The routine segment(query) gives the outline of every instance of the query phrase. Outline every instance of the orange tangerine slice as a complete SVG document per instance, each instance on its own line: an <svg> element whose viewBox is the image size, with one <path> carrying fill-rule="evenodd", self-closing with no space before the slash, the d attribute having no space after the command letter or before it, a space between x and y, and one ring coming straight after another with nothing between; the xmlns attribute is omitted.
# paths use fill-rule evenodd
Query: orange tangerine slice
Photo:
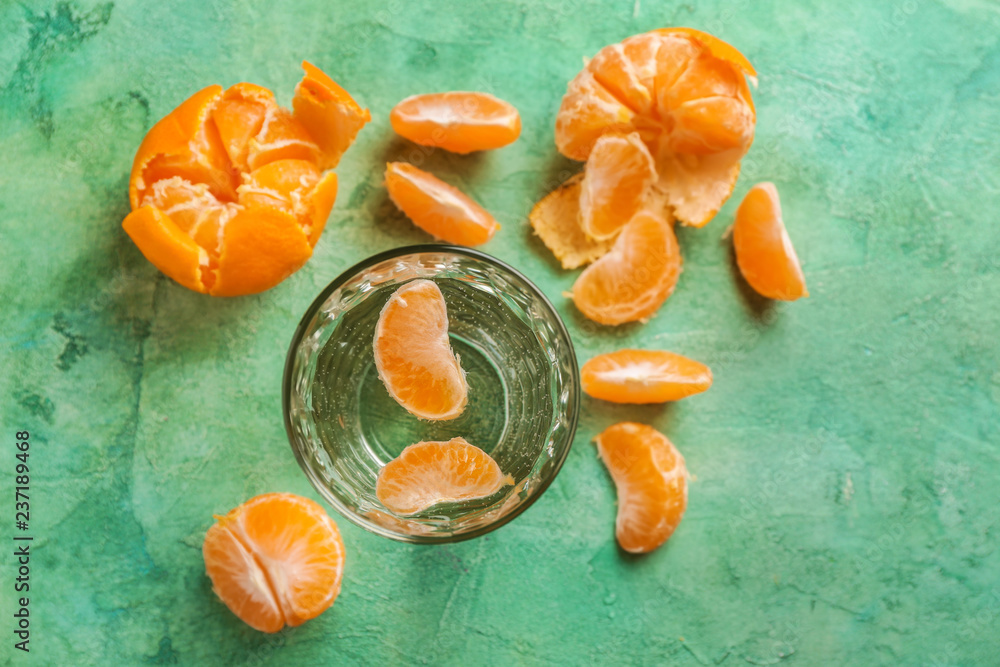
<svg viewBox="0 0 1000 667"><path fill-rule="evenodd" d="M661 36L655 31L629 37L621 42L604 48L597 53L587 69L591 72L598 85L636 114L635 119L655 116L654 82L659 64L658 57L662 41ZM649 128L655 132L656 125L652 124Z"/></svg>
<svg viewBox="0 0 1000 667"><path fill-rule="evenodd" d="M288 159L272 162L243 176L244 182L238 189L239 203L244 206L256 204L282 210L295 216L301 223L304 233L310 237L310 244L314 245L332 209L337 191L337 174L331 171L323 173L312 162L305 160Z"/></svg>
<svg viewBox="0 0 1000 667"><path fill-rule="evenodd" d="M645 404L673 401L705 391L712 385L712 373L706 365L671 352L655 350L622 349L614 352L599 355L587 361L581 369L581 379L584 392L595 398L617 403Z"/></svg>
<svg viewBox="0 0 1000 667"><path fill-rule="evenodd" d="M216 296L237 296L262 292L278 284L300 268L312 255L312 248L302 223L292 215L278 208L256 205L250 205L239 210L222 231L221 251L218 261L217 277L211 288L211 293Z"/></svg>
<svg viewBox="0 0 1000 667"><path fill-rule="evenodd" d="M157 181L145 200L147 205L156 207L170 218L178 228L192 239L213 258L217 257L220 243L219 232L240 208L236 205L221 201L213 195L209 186L203 183L194 184L177 176Z"/></svg>
<svg viewBox="0 0 1000 667"><path fill-rule="evenodd" d="M583 271L573 286L572 297L576 305L585 316L601 324L614 325L646 319L652 316L673 291L681 271L682 260L676 238L670 224L660 215L643 210L625 226L609 252Z"/></svg>
<svg viewBox="0 0 1000 667"><path fill-rule="evenodd" d="M415 95L403 100L394 107L390 115L391 126L400 135L420 145L438 147L451 152L465 154L476 151L495 149L511 144L519 137L521 130L521 120L517 109L510 104L490 94L477 92L446 92L442 93Z"/></svg>
<svg viewBox="0 0 1000 667"><path fill-rule="evenodd" d="M211 111L211 115L231 164L242 173L250 170L249 161L250 142L260 133L269 111L277 106L271 90L246 82L233 85L217 101Z"/></svg>
<svg viewBox="0 0 1000 667"><path fill-rule="evenodd" d="M340 591L345 557L345 551L337 525L316 502L288 493L271 493L255 497L222 516L216 516L217 522L209 528L202 546L207 575L211 578L214 591L232 612L256 630L273 633L287 626L297 626L319 615L333 604Z"/></svg>
<svg viewBox="0 0 1000 667"><path fill-rule="evenodd" d="M312 161L300 159L283 159L271 162L260 168L243 174L243 183L238 189L240 203L247 205L254 203L281 209L294 214L306 213L303 207L307 205L306 198L313 190L321 178L321 172Z"/></svg>
<svg viewBox="0 0 1000 667"><path fill-rule="evenodd" d="M278 106L270 90L244 82L223 91L219 85L200 90L153 126L142 142L133 163L129 188L132 211L122 224L141 252L161 271L189 289L217 296L236 296L268 290L296 271L308 260L331 211L337 192L337 175L323 171L353 139L360 125L351 125L344 119L350 116L363 126L369 115L314 66L304 63L308 85L299 84L309 101L330 94L315 104L304 102L304 117ZM313 132L346 132L334 138Z"/></svg>
<svg viewBox="0 0 1000 667"><path fill-rule="evenodd" d="M610 473L616 487L618 502L616 525L616 539L623 550L633 553L646 553L658 548L671 536L681 521L687 505L687 485L688 475L683 456L664 435L647 425L629 422L612 425L595 438L599 455Z"/></svg>
<svg viewBox="0 0 1000 667"><path fill-rule="evenodd" d="M742 274L749 284L761 295L773 299L792 301L809 295L799 261L783 222L779 196L774 183L764 182L756 185L746 194L737 211L733 228L733 241L738 265Z"/></svg>
<svg viewBox="0 0 1000 667"><path fill-rule="evenodd" d="M157 181L173 177L179 177L189 182L206 184L215 196L224 200L233 200L239 181L232 169L220 135L210 118L213 107L222 94L222 86L214 85L198 91L152 127L139 146L130 175L130 202L133 210L138 209L149 191Z"/></svg>
<svg viewBox="0 0 1000 667"><path fill-rule="evenodd" d="M581 161L586 160L595 143L602 135L610 132L626 134L636 130L635 113L596 80L592 71L584 69L569 85L556 119L555 136L558 150L568 157Z"/></svg>
<svg viewBox="0 0 1000 667"><path fill-rule="evenodd" d="M584 232L580 222L581 184L584 175L577 175L572 177L537 203L530 212L529 220L534 232L557 258L564 269L573 269L594 261L609 251L614 239L596 240Z"/></svg>
<svg viewBox="0 0 1000 667"><path fill-rule="evenodd" d="M736 49L711 35L687 28L670 28L637 35L601 50L570 83L556 119L556 145L565 156L579 160L587 159L597 142L604 135L638 132L655 161L658 175L657 188L663 192L676 217L684 224L701 227L709 221L731 194L741 161L753 139L756 116L746 77L756 75L751 65Z"/></svg>
<svg viewBox="0 0 1000 667"><path fill-rule="evenodd" d="M319 148L313 140L303 124L296 118L290 110L274 105L266 110L263 122L255 137L251 138L248 143L247 164L252 171L278 160L304 160L316 164L319 157Z"/></svg>
<svg viewBox="0 0 1000 667"><path fill-rule="evenodd" d="M458 358L451 349L448 333L448 318L446 302L438 286L430 280L420 279L407 283L395 291L381 311L374 337L374 354L377 371L389 394L405 409L419 418L429 420L447 420L457 418L465 408L468 397L468 386Z"/></svg>
<svg viewBox="0 0 1000 667"><path fill-rule="evenodd" d="M637 132L627 135L605 134L598 139L588 158L581 187L580 210L580 225L587 235L598 240L613 238L630 219L642 208L651 187L656 181L657 173L653 159Z"/></svg>
<svg viewBox="0 0 1000 667"><path fill-rule="evenodd" d="M385 175L386 184L391 200L416 225L436 238L453 244L471 246L483 244L491 239L500 226L492 216L464 193L426 172L406 163L393 162L387 164Z"/></svg>
<svg viewBox="0 0 1000 667"><path fill-rule="evenodd" d="M386 508L399 515L410 515L444 502L457 502L490 496L507 484L513 484L512 477L504 475L496 461L485 452L458 436L446 442L430 441L416 443L405 448L400 456L383 467L377 478L376 495Z"/></svg>

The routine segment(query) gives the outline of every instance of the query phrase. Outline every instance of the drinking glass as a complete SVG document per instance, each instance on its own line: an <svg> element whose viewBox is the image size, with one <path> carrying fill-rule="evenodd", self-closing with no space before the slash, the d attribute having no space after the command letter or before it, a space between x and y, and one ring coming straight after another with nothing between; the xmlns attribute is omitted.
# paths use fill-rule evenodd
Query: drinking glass
<svg viewBox="0 0 1000 667"><path fill-rule="evenodd" d="M549 301L529 280L508 265L482 252L455 246L423 244L379 253L348 269L321 292L304 315L294 335L287 358L283 382L283 406L286 429L296 459L316 489L345 518L374 533L397 540L419 543L451 542L479 536L500 527L528 508L552 482L571 448L579 410L579 373L570 335ZM373 339L380 312L391 295L402 285L417 278L435 281L447 304L450 342L466 374L469 390L467 406L458 418L446 421L423 421L410 414L387 393L374 364ZM443 441L459 436L490 454L514 482L486 498L438 504L413 515L397 515L381 504L374 493L378 471L410 444L428 440Z"/></svg>

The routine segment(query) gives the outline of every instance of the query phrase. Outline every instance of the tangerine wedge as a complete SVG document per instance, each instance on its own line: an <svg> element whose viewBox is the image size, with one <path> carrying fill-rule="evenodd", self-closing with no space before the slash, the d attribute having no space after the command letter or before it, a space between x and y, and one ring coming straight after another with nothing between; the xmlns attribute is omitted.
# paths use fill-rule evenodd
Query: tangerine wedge
<svg viewBox="0 0 1000 667"><path fill-rule="evenodd" d="M223 146L232 165L241 172L250 172L249 160L250 142L256 139L262 128L269 111L277 106L273 94L270 90L254 84L243 82L230 87L211 109L211 115Z"/></svg>
<svg viewBox="0 0 1000 667"><path fill-rule="evenodd" d="M319 158L319 148L302 123L287 109L274 105L266 110L264 120L256 136L250 139L248 145L247 162L250 169L255 170L277 160L288 160L292 159L303 160L316 164Z"/></svg>
<svg viewBox="0 0 1000 667"><path fill-rule="evenodd" d="M188 182L207 184L215 196L225 200L233 200L239 180L230 167L229 159L218 131L211 119L211 112L223 93L221 86L211 85L195 93L153 126L145 136L137 151L130 174L130 201L133 212L141 206L148 191L157 181L176 176Z"/></svg>
<svg viewBox="0 0 1000 667"><path fill-rule="evenodd" d="M216 296L240 296L270 289L299 269L309 259L333 206L337 191L336 174L323 171L334 165L369 116L341 88L310 63L303 63L306 75L295 91L295 113L278 106L271 91L253 84L239 83L224 91L220 86L210 86L196 93L161 120L147 133L134 158L129 187L131 210L122 225L142 253L162 272L187 288Z"/></svg>
<svg viewBox="0 0 1000 667"><path fill-rule="evenodd" d="M746 78L757 74L745 57L728 44L708 34L688 28L668 28L637 35L601 50L570 83L556 119L556 144L561 153L575 160L587 160L598 140L604 135L637 132L646 144L656 164L658 176L656 187L662 191L675 216L684 224L700 227L709 222L730 195L739 172L740 162L753 140L756 115Z"/></svg>
<svg viewBox="0 0 1000 667"><path fill-rule="evenodd" d="M809 296L798 258L784 225L778 191L773 183L764 182L756 185L746 194L737 211L733 228L733 240L737 262L743 277L759 293L767 298L790 301Z"/></svg>
<svg viewBox="0 0 1000 667"><path fill-rule="evenodd" d="M220 241L220 231L241 208L237 205L220 200L213 195L208 185L202 183L194 184L177 176L156 181L146 200L149 206L155 207L165 214L182 232L186 234L201 248L217 258Z"/></svg>
<svg viewBox="0 0 1000 667"><path fill-rule="evenodd" d="M321 614L333 604L340 591L345 557L345 551L337 525L316 502L288 493L270 493L255 497L222 516L216 516L217 523L209 528L202 546L207 575L211 578L214 591L232 612L256 630L273 633L287 626L297 626Z"/></svg>
<svg viewBox="0 0 1000 667"><path fill-rule="evenodd" d="M387 164L385 175L386 184L391 200L416 225L436 238L457 245L475 246L485 243L491 239L500 226L492 216L464 193L426 172L407 163L393 162Z"/></svg>
<svg viewBox="0 0 1000 667"><path fill-rule="evenodd" d="M477 92L446 92L411 96L398 103L391 112L390 119L393 129L400 135L420 145L438 147L448 151L461 154L499 148L514 142L521 133L521 120L517 109L510 104L490 94Z"/></svg>
<svg viewBox="0 0 1000 667"><path fill-rule="evenodd" d="M599 355L587 361L581 368L581 379L584 392L595 398L617 403L644 404L679 400L685 397L706 391L712 385L712 375L708 366L669 351L651 350L623 349L613 352Z"/></svg>
<svg viewBox="0 0 1000 667"><path fill-rule="evenodd" d="M596 141L606 133L627 134L637 129L636 116L634 111L618 99L595 78L592 72L585 68L569 85L556 118L555 133L557 148L566 156L579 161L586 160Z"/></svg>
<svg viewBox="0 0 1000 667"><path fill-rule="evenodd" d="M504 475L496 461L485 452L458 436L446 442L432 441L420 442L409 446L395 459L382 468L377 478L376 495L386 508L399 515L410 515L444 502L457 502L490 496L507 484L513 484L512 477Z"/></svg>
<svg viewBox="0 0 1000 667"><path fill-rule="evenodd" d="M395 291L381 311L374 337L374 354L376 369L388 392L402 407L419 418L427 420L447 420L456 418L464 411L468 398L468 386L458 358L451 349L448 333L448 318L446 302L438 286L430 280L420 279L407 283Z"/></svg>
<svg viewBox="0 0 1000 667"><path fill-rule="evenodd" d="M581 187L580 212L580 225L587 235L598 240L613 238L621 229L643 206L646 201L649 190L656 181L657 173L653 159L637 132L626 135L605 134L598 139L588 157Z"/></svg>
<svg viewBox="0 0 1000 667"><path fill-rule="evenodd" d="M682 260L676 238L670 223L658 214L643 209L625 226L609 252L584 270L573 285L572 297L576 305L585 316L601 324L614 325L647 319L653 315L674 290L681 271Z"/></svg>
<svg viewBox="0 0 1000 667"><path fill-rule="evenodd" d="M647 425L630 422L622 422L609 427L595 438L599 455L607 468L616 487L618 502L616 525L616 538L622 549L631 553L646 553L658 548L671 536L681 521L687 505L687 487L688 475L683 456L664 435Z"/></svg>
<svg viewBox="0 0 1000 667"><path fill-rule="evenodd" d="M284 211L294 216L301 222L303 230L314 246L333 206L337 189L337 174L331 171L323 173L311 161L298 159L284 159L273 162L243 175L244 183L238 189L240 203L246 206L255 204Z"/></svg>
<svg viewBox="0 0 1000 667"><path fill-rule="evenodd" d="M581 183L584 177L579 173L548 194L534 206L529 215L529 220L534 232L557 258L564 269L573 269L596 260L609 251L613 243L613 239L597 240L587 235L583 230L580 219Z"/></svg>

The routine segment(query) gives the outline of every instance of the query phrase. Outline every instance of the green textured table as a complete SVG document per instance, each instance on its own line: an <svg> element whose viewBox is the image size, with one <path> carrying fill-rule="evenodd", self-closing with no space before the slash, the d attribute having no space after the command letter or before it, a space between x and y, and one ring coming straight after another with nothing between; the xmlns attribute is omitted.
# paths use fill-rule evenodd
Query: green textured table
<svg viewBox="0 0 1000 667"><path fill-rule="evenodd" d="M2 409L0 662L7 664L539 664L543 663L754 664L996 664L1000 658L1000 181L1000 11L991 0L803 2L668 3L649 0L443 3L373 2L365 10L331 1L5 2L0 3L0 274L3 286ZM571 328L580 358L627 345L668 348L711 364L716 383L708 393L663 407L624 407L585 400L574 450L552 488L522 517L488 537L445 547L415 547L380 539L340 520L349 558L340 599L322 618L274 637L251 631L213 597L199 548L210 518L263 491L290 491L317 498L289 452L280 414L280 379L287 344L298 318L319 289L351 263L376 251L428 239L392 208L381 185L383 164L414 150L389 131L388 110L408 93L484 88L514 103L523 114L524 134L514 146L477 157L431 154L424 165L462 187L494 213L504 227L485 250L517 266L545 289ZM776 181L813 297L795 304L766 305L738 279L722 233L731 222L735 200L705 229L679 231L686 268L674 296L649 324L609 330L588 326L560 294L573 283L526 229L526 210L577 166L556 155L553 119L566 83L601 46L665 24L705 28L739 46L760 70L758 131L734 200L758 179ZM273 88L287 104L305 57L325 68L372 111L373 119L342 163L340 198L311 263L285 283L259 296L220 301L186 291L155 271L122 231L129 164L145 130L193 91L210 83L256 82ZM625 418L650 422L674 439L695 476L685 521L666 547L646 557L626 557L613 543L614 489L589 440L605 426ZM31 654L14 651L14 436L31 431Z"/></svg>

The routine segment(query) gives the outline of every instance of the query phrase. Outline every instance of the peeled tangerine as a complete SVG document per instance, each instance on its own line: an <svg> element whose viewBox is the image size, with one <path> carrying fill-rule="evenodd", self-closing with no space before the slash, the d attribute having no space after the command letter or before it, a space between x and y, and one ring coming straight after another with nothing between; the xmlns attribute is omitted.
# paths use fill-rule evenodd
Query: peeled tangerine
<svg viewBox="0 0 1000 667"><path fill-rule="evenodd" d="M585 316L602 324L613 325L649 319L674 290L681 271L681 255L671 224L660 214L642 210L625 225L610 251L583 271L572 287L572 297L576 305Z"/></svg>
<svg viewBox="0 0 1000 667"><path fill-rule="evenodd" d="M336 83L316 67L304 61L305 76L296 87L292 111L278 106L270 90L244 82L224 90L216 84L196 93L161 120L147 133L134 158L129 190L132 211L122 225L144 255L162 272L188 289L217 296L238 296L269 290L296 271L308 260L332 209L337 191L337 177L331 170L371 116Z"/></svg>
<svg viewBox="0 0 1000 667"><path fill-rule="evenodd" d="M397 289L382 309L376 327L373 346L376 369L390 396L409 412L419 418L427 420L448 420L456 418L463 412L468 400L468 386L458 358L452 350L449 339L447 306L439 287L431 280L421 279L409 282Z"/></svg>
<svg viewBox="0 0 1000 667"><path fill-rule="evenodd" d="M623 550L633 553L646 553L658 548L670 537L681 521L687 505L687 487L688 475L683 456L664 435L647 425L629 422L624 422L609 427L595 438L599 455L609 471L617 490L618 506L616 525L616 538Z"/></svg>
<svg viewBox="0 0 1000 667"><path fill-rule="evenodd" d="M439 147L460 154L503 147L515 141L520 136L521 122L518 111L510 104L487 93L471 92L447 92L411 96L403 100L394 107L390 115L391 126L400 135L420 145Z"/></svg>
<svg viewBox="0 0 1000 667"><path fill-rule="evenodd" d="M286 493L270 493L255 497L222 516L216 516L217 523L209 528L203 544L203 553L207 574L212 582L213 590L232 612L256 630L274 633L286 626L297 626L319 615L331 606L339 594L343 572L345 553L339 530L334 522L318 504L306 498Z"/></svg>
<svg viewBox="0 0 1000 667"><path fill-rule="evenodd" d="M412 165L400 162L387 163L385 175L386 186L392 201L416 225L436 238L453 244L471 246L483 244L491 239L500 226L492 216L464 193L426 172Z"/></svg>
<svg viewBox="0 0 1000 667"><path fill-rule="evenodd" d="M613 352L599 355L587 361L581 369L581 381L584 392L595 398L617 403L644 404L678 400L707 390L712 385L712 375L708 366L669 351L624 349Z"/></svg>
<svg viewBox="0 0 1000 667"><path fill-rule="evenodd" d="M745 279L757 292L768 298L790 301L809 296L805 281L796 253L783 223L780 202L777 190L773 183L765 182L755 185L745 196L737 211L733 228L733 239L737 263Z"/></svg>
<svg viewBox="0 0 1000 667"><path fill-rule="evenodd" d="M514 480L509 475L505 476L496 462L490 455L458 436L446 442L429 441L413 444L404 449L400 456L383 467L377 478L376 495L386 508L400 515L409 515L443 502L456 502L490 496Z"/></svg>
<svg viewBox="0 0 1000 667"><path fill-rule="evenodd" d="M715 215L731 193L740 169L740 160L748 150L754 136L755 112L746 78L757 74L747 59L730 45L706 33L686 28L666 28L630 37L622 42L603 48L571 82L557 116L555 132L557 148L568 158L587 161L599 140L607 134L626 135L637 132L655 162L657 177L655 187L662 192L675 217L686 225L702 227Z"/></svg>

